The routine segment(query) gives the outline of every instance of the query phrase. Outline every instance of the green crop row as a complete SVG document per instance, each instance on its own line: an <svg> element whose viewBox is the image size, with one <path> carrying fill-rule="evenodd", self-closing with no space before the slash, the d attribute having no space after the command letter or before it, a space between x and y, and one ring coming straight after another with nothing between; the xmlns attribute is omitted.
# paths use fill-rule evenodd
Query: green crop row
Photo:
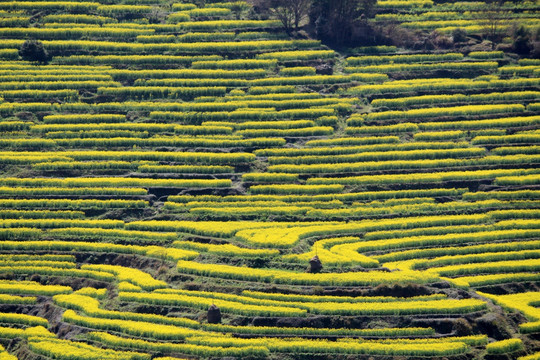
<svg viewBox="0 0 540 360"><path fill-rule="evenodd" d="M407 149L407 146L403 146L406 150L401 150L399 146L395 145L391 146L398 149L392 151L389 147L388 151L378 151L375 145L373 151L365 152L358 151L354 153L339 155L335 154L323 155L287 156L269 156L268 163L272 165L277 164L298 164L344 163L368 161L401 160L410 159L418 160L423 159L459 158L476 157L485 155L485 150L480 148L453 148L445 149L429 148L430 143L418 143L418 148L415 143L410 143L411 150ZM422 145L428 145L424 149Z"/></svg>
<svg viewBox="0 0 540 360"><path fill-rule="evenodd" d="M347 67L343 70L348 73L382 73L405 72L413 72L436 71L444 70L451 71L484 71L495 70L499 67L497 62L451 62L445 63L438 63L426 64L422 63L418 64L385 64L354 67ZM523 72L516 72L520 74Z"/></svg>
<svg viewBox="0 0 540 360"><path fill-rule="evenodd" d="M198 96L224 96L226 92L226 87L191 87L193 88L185 87L176 88L164 87L123 87L119 88L115 87L99 87L97 90L98 94L137 99L169 98L180 98L186 100L192 99Z"/></svg>
<svg viewBox="0 0 540 360"><path fill-rule="evenodd" d="M348 66L359 65L371 65L389 63L399 64L400 63L434 62L444 61L459 60L463 60L463 54L459 53L448 53L444 54L421 54L399 55L371 56L364 56L350 57L346 59Z"/></svg>
<svg viewBox="0 0 540 360"><path fill-rule="evenodd" d="M94 346L78 341L73 341L57 339L35 337L29 339L28 344L29 349L34 353L60 360L73 360L77 359L82 360L150 360L150 355L131 351L120 351L109 349L105 349Z"/></svg>
<svg viewBox="0 0 540 360"><path fill-rule="evenodd" d="M354 177L332 178L312 178L308 179L307 184L337 184L350 185L373 184L388 184L411 183L438 183L448 181L454 181L459 180L464 181L489 179L493 179L497 177L508 176L521 176L531 174L538 177L535 170L525 169L499 169L495 170L460 171L433 173L419 173L391 175L370 175Z"/></svg>
<svg viewBox="0 0 540 360"><path fill-rule="evenodd" d="M354 95L389 94L394 94L413 91L429 91L438 92L442 90L459 90L463 89L467 90L478 89L499 89L497 88L511 89L527 87L534 87L540 85L540 79L534 78L517 78L505 80L490 80L492 81L469 79L428 79L404 80L388 82L381 84L365 85L349 88L347 92Z"/></svg>
<svg viewBox="0 0 540 360"><path fill-rule="evenodd" d="M142 200L116 200L112 199L106 200L84 199L77 199L75 200L67 199L4 199L2 201L3 207L8 208L40 208L63 209L101 209L124 208L134 209L147 207L148 203Z"/></svg>
<svg viewBox="0 0 540 360"><path fill-rule="evenodd" d="M201 55L185 56L163 55L99 55L95 56L87 55L73 55L66 57L55 57L52 61L52 63L64 65L76 64L77 65L106 64L123 64L127 63L139 65L154 64L173 64L188 65L196 61L215 61L223 59L218 55Z"/></svg>
<svg viewBox="0 0 540 360"><path fill-rule="evenodd" d="M525 110L525 106L518 104L501 104L497 105L471 105L452 107L441 107L417 109L402 111L393 111L377 112L366 114L365 117L366 121L376 121L394 119L417 119L435 117L466 116L483 115L488 114L524 112Z"/></svg>
<svg viewBox="0 0 540 360"><path fill-rule="evenodd" d="M99 146L112 147L116 146L123 147L151 147L168 146L188 148L198 147L213 148L243 148L275 146L280 146L284 145L286 141L282 138L273 138L259 137L248 139L235 140L234 138L228 139L193 137L161 136L163 137L141 138L124 137L112 138L69 138L55 139L54 142L59 145L71 147L88 147ZM222 163L219 161L213 162L206 159L203 163ZM40 162L37 158L33 157L29 160L35 163L34 159ZM175 162L184 162L180 157ZM12 157L6 157L12 161L17 160ZM250 158L246 158L246 162L251 162ZM49 159L40 158L44 161ZM237 163L237 161L233 161L230 163ZM7 158L0 156L1 159Z"/></svg>
<svg viewBox="0 0 540 360"><path fill-rule="evenodd" d="M149 187L227 187L231 184L230 180L203 180L195 179L191 180L187 179L161 179L139 178L123 178L117 177L101 178L95 177L93 178L68 178L64 179L46 178L4 178L0 179L0 184L7 186L28 186L61 187L116 187L120 186Z"/></svg>
<svg viewBox="0 0 540 360"><path fill-rule="evenodd" d="M134 196L147 194L147 190L140 188L116 188L112 187L108 188L102 187L29 187L4 186L0 186L0 195L5 196L32 196L55 195L125 195Z"/></svg>
<svg viewBox="0 0 540 360"><path fill-rule="evenodd" d="M536 91L515 91L513 92L501 92L467 95L463 94L445 95L428 95L398 98L378 99L374 99L371 103L372 106L377 107L408 107L412 105L439 104L465 103L482 102L501 101L532 100L536 99L540 96L540 92Z"/></svg>
<svg viewBox="0 0 540 360"><path fill-rule="evenodd" d="M15 219L19 218L24 219L59 219L83 219L85 216L84 212L80 211L73 211L69 210L65 211L37 210L8 210L2 209L0 212L0 219ZM6 207L19 207L18 203L15 205L11 204ZM31 207L35 204L29 206L25 203L20 207Z"/></svg>

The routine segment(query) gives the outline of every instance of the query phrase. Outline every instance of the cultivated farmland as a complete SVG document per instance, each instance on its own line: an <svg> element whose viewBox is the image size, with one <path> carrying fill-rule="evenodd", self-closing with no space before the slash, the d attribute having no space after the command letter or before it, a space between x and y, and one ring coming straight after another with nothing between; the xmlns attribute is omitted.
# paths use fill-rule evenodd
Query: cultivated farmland
<svg viewBox="0 0 540 360"><path fill-rule="evenodd" d="M277 18L260 15L250 2L170 2L154 0L94 1L20 0L0 2L0 359L136 359L337 359L540 359L540 62L531 50L527 57L504 42L498 47L483 38L516 30L533 38L538 33L540 4L536 1L507 2L496 8L478 1L378 0L371 22L380 29L395 27L405 34L437 34L431 45L399 44L331 48L306 31L286 32ZM22 49L35 46L33 60ZM48 58L37 59L42 46Z"/></svg>

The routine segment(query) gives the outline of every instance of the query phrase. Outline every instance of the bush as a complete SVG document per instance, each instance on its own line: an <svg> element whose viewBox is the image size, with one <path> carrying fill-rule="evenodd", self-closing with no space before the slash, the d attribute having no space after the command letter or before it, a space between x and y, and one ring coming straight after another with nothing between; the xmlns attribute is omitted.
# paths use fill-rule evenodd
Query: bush
<svg viewBox="0 0 540 360"><path fill-rule="evenodd" d="M452 36L454 44L455 43L465 42L467 39L467 33L465 29L461 28L457 28L452 31Z"/></svg>
<svg viewBox="0 0 540 360"><path fill-rule="evenodd" d="M455 334L455 336L467 336L472 334L472 327L470 323L464 318L459 318L455 320L453 324L452 329Z"/></svg>
<svg viewBox="0 0 540 360"><path fill-rule="evenodd" d="M19 51L19 54L22 58L24 60L33 62L46 63L48 62L49 58L48 54L43 45L40 41L34 40L26 40L22 45Z"/></svg>

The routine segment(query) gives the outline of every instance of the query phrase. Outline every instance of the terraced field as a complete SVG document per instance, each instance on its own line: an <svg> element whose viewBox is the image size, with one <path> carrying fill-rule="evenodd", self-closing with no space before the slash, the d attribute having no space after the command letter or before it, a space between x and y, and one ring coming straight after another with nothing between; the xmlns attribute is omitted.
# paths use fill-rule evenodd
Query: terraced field
<svg viewBox="0 0 540 360"><path fill-rule="evenodd" d="M246 2L171 3L154 0L114 1L0 1L0 359L202 359L206 358L277 359L540 359L540 61L503 51L419 51L391 46L363 47L337 52L314 40L288 37L277 20L260 18ZM451 34L457 27L473 38L486 29L485 3L420 0L378 0L376 23L400 23L403 28ZM499 29L509 29L516 21L537 32L539 2L505 3ZM40 40L52 58L47 65L21 60L19 50L27 38Z"/></svg>

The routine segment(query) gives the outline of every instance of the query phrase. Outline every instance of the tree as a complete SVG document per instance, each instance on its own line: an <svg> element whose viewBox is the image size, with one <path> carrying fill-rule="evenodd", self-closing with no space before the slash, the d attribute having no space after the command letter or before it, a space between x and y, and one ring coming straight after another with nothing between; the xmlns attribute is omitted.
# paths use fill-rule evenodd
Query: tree
<svg viewBox="0 0 540 360"><path fill-rule="evenodd" d="M160 7L156 6L153 6L151 10L148 14L147 17L150 23L153 24L159 24L164 22L168 15L166 11Z"/></svg>
<svg viewBox="0 0 540 360"><path fill-rule="evenodd" d="M40 41L34 40L26 40L22 45L19 51L19 55L21 56L23 60L42 63L47 63L49 58L48 54L43 45Z"/></svg>
<svg viewBox="0 0 540 360"><path fill-rule="evenodd" d="M290 1L292 0L286 1L284 2L287 3L293 14L295 29L298 29L301 22L308 17L309 11L311 6L312 0L298 0Z"/></svg>
<svg viewBox="0 0 540 360"><path fill-rule="evenodd" d="M502 1L497 0L492 2L487 5L484 11L480 13L481 17L485 20L484 29L484 36L492 42L492 49L495 49L497 43L500 43L503 37L505 28L508 23L509 13L505 11L502 5Z"/></svg>
<svg viewBox="0 0 540 360"><path fill-rule="evenodd" d="M350 43L353 38L354 29L358 27L362 20L370 15L377 0L314 0L310 15L311 23L315 25L318 36L323 39L339 44L345 44Z"/></svg>
<svg viewBox="0 0 540 360"><path fill-rule="evenodd" d="M259 0L257 3L257 8L260 9L265 10L282 22L285 29L289 34L293 29L298 30L302 23L308 16L312 4L312 0Z"/></svg>
<svg viewBox="0 0 540 360"><path fill-rule="evenodd" d="M530 32L526 27L522 25L518 25L517 27L513 29L513 46L514 50L517 54L524 55L529 55L532 49L531 42L531 36Z"/></svg>
<svg viewBox="0 0 540 360"><path fill-rule="evenodd" d="M232 13L234 13L237 20L241 19L242 13L248 10L249 10L250 6L243 2L233 2L231 5L230 10L231 8Z"/></svg>

